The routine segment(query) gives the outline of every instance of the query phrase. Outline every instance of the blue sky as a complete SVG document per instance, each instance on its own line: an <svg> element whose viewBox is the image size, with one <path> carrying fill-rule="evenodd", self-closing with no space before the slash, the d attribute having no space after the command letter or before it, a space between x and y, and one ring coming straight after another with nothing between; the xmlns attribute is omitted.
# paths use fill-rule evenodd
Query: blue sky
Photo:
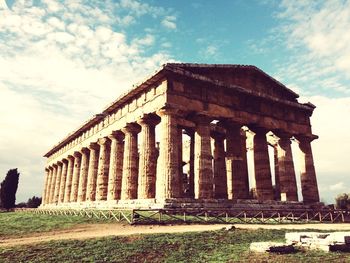
<svg viewBox="0 0 350 263"><path fill-rule="evenodd" d="M160 0L141 1L135 0L106 1L0 0L0 128L0 181L9 168L18 167L22 175L17 200L22 201L34 195L40 195L43 181L44 153L54 144L94 114L100 111L122 93L154 72L165 62L173 61L209 63L254 64L300 94L300 102L310 101L318 106L312 118L313 130L321 138L313 143L314 155L322 199L331 203L337 193L350 192L348 150L350 143L350 1L340 0L317 1L231 0L208 1Z"/></svg>

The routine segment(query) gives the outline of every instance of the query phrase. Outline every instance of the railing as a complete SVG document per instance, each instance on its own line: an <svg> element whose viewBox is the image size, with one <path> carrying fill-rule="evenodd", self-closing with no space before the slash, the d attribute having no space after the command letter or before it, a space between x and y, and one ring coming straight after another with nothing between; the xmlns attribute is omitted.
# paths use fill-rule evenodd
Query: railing
<svg viewBox="0 0 350 263"><path fill-rule="evenodd" d="M287 223L343 223L350 222L350 211L346 210L304 210L300 209L288 210L278 210L268 209L264 210L252 209L241 210L235 209L212 209L208 210L204 209L134 209L127 210L117 209L104 210L100 209L43 209L16 209L16 211L22 211L40 214L74 216L80 216L105 220L124 221L130 224L179 223L179 222L188 223L260 223L264 224L269 223L276 223L280 224Z"/></svg>

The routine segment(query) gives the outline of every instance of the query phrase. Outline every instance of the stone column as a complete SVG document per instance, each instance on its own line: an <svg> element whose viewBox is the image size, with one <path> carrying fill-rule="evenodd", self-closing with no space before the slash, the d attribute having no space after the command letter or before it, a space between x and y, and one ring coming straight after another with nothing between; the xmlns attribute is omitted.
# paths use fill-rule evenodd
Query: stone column
<svg viewBox="0 0 350 263"><path fill-rule="evenodd" d="M196 116L195 120L196 124L195 137L195 160L194 164L195 168L194 180L195 184L195 199L209 199L213 198L213 178L212 161L211 148L210 125L210 119L204 116Z"/></svg>
<svg viewBox="0 0 350 263"><path fill-rule="evenodd" d="M65 159L63 159L62 162L62 171L60 184L60 188L58 200L58 203L62 203L64 202L65 188L67 175L68 165L68 161Z"/></svg>
<svg viewBox="0 0 350 263"><path fill-rule="evenodd" d="M110 159L110 140L107 138L101 138L97 141L100 146L99 160L98 167L97 183L96 190L96 201L98 201L107 200L108 180L109 165Z"/></svg>
<svg viewBox="0 0 350 263"><path fill-rule="evenodd" d="M316 136L310 137L304 136L296 136L299 143L300 153L300 166L301 188L304 202L307 203L319 202L319 195L317 182L311 146L311 141L319 137Z"/></svg>
<svg viewBox="0 0 350 263"><path fill-rule="evenodd" d="M87 186L86 199L88 201L95 201L96 197L96 185L98 169L99 155L99 147L97 143L91 143L89 147L90 153L89 159L88 178Z"/></svg>
<svg viewBox="0 0 350 263"><path fill-rule="evenodd" d="M228 198L227 191L227 176L226 171L225 154L224 143L225 135L221 133L217 132L212 132L211 136L214 138L214 149L213 153L214 165L213 164L214 170L214 198L222 199L226 199Z"/></svg>
<svg viewBox="0 0 350 263"><path fill-rule="evenodd" d="M158 119L151 116L146 116L137 122L141 127L139 164L138 191L137 198L142 199L155 198L156 168L156 159L155 136L155 126L159 123Z"/></svg>
<svg viewBox="0 0 350 263"><path fill-rule="evenodd" d="M74 157L71 155L67 156L68 162L67 174L65 187L64 202L65 203L66 203L70 202L70 199L72 184L73 171L74 165Z"/></svg>
<svg viewBox="0 0 350 263"><path fill-rule="evenodd" d="M229 188L232 189L232 199L245 199L249 198L249 190L248 175L246 155L246 140L245 133L241 131L241 125L236 123L226 122L223 124L227 131L226 136L227 141L226 158L227 174L228 180L231 184Z"/></svg>
<svg viewBox="0 0 350 263"><path fill-rule="evenodd" d="M123 200L132 199L136 199L137 197L138 169L138 150L137 135L140 130L139 125L133 123L129 123L126 127L121 130L125 135L124 153L123 160L122 186L121 193L121 199Z"/></svg>
<svg viewBox="0 0 350 263"><path fill-rule="evenodd" d="M84 147L81 151L82 156L81 159L80 175L79 177L78 196L77 201L79 202L83 202L86 200L87 180L88 175L89 157L89 151L88 149Z"/></svg>
<svg viewBox="0 0 350 263"><path fill-rule="evenodd" d="M278 156L278 147L277 143L273 145L274 149L274 158L275 176L275 199L280 201L281 199L280 182L279 173Z"/></svg>
<svg viewBox="0 0 350 263"><path fill-rule="evenodd" d="M62 174L62 162L58 162L57 165L58 169L57 167L57 173L55 186L54 191L54 198L53 203L56 203L57 205L58 202L60 187L61 178Z"/></svg>
<svg viewBox="0 0 350 263"><path fill-rule="evenodd" d="M255 134L253 139L254 149L254 164L256 187L257 197L259 201L272 200L274 199L274 197L271 176L269 157L268 150L268 146L266 136L267 131L261 128L256 128L252 130Z"/></svg>
<svg viewBox="0 0 350 263"><path fill-rule="evenodd" d="M81 153L79 152L74 152L74 166L72 180L71 191L70 198L70 202L77 202L78 191L79 181L80 172L81 160Z"/></svg>
<svg viewBox="0 0 350 263"><path fill-rule="evenodd" d="M45 173L44 184L42 198L42 205L45 205L46 203L46 195L48 182L49 178L50 170L49 168L45 168Z"/></svg>
<svg viewBox="0 0 350 263"><path fill-rule="evenodd" d="M161 135L160 148L158 160L157 164L156 187L156 199L160 199L175 198L181 197L180 188L180 183L178 163L178 134L177 121L176 121L178 110L168 107L167 107L156 112L161 117L160 128Z"/></svg>
<svg viewBox="0 0 350 263"><path fill-rule="evenodd" d="M189 173L189 190L188 197L193 198L194 198L194 172L194 156L195 142L194 135L194 131L187 131L190 137L190 157L189 164L190 168Z"/></svg>
<svg viewBox="0 0 350 263"><path fill-rule="evenodd" d="M51 165L49 168L49 175L46 189L45 190L45 204L49 204L50 200L50 190L52 179L53 172L53 168Z"/></svg>
<svg viewBox="0 0 350 263"><path fill-rule="evenodd" d="M115 131L108 137L111 141L110 161L109 170L108 191L107 200L116 200L120 199L121 191L122 176L123 168L124 140L124 134L119 131Z"/></svg>
<svg viewBox="0 0 350 263"><path fill-rule="evenodd" d="M245 194L242 194L243 199L244 197L248 199L250 198L249 178L248 171L247 152L247 131L246 131L242 129L240 130L241 136L241 148L242 164L241 162L242 172L243 176L242 181L243 188L247 190L241 191Z"/></svg>
<svg viewBox="0 0 350 263"><path fill-rule="evenodd" d="M50 186L49 198L49 202L51 205L54 201L54 194L56 181L57 175L57 164L54 164L53 167L52 178Z"/></svg>
<svg viewBox="0 0 350 263"><path fill-rule="evenodd" d="M285 133L278 132L280 133L275 134L279 137L277 147L278 170L277 172L279 179L280 196L282 201L298 201L297 187L293 159L291 147L291 139L290 141L291 136ZM282 194L287 199L282 198Z"/></svg>
<svg viewBox="0 0 350 263"><path fill-rule="evenodd" d="M184 195L184 187L183 168L183 140L182 127L178 127L178 136L177 134L178 142L178 161L179 177L180 183L179 187L179 191L182 198Z"/></svg>

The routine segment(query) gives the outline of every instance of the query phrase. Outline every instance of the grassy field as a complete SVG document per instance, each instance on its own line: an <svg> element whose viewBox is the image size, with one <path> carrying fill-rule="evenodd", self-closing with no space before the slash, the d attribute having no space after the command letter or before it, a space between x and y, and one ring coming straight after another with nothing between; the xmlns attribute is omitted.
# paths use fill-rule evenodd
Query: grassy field
<svg viewBox="0 0 350 263"><path fill-rule="evenodd" d="M256 241L283 240L285 231L281 230L245 230L223 231L192 233L170 234L140 235L136 235L125 237L113 237L94 239L83 241L55 241L28 246L20 246L12 248L0 248L0 262L6 262L124 262L350 262L350 254L346 253L332 253L328 254L321 252L300 252L288 255L254 254L249 252L249 246L251 242Z"/></svg>
<svg viewBox="0 0 350 263"><path fill-rule="evenodd" d="M74 226L79 224L96 223L102 221L98 219L91 219L84 217L74 217L42 215L38 215L30 213L18 212L2 212L0 215L0 239L2 238L14 236L18 237L28 235L32 233L49 231L51 230L66 229Z"/></svg>
<svg viewBox="0 0 350 263"><path fill-rule="evenodd" d="M221 231L169 234L136 235L121 237L111 237L82 240L53 241L31 245L0 248L0 262L131 262L350 262L350 253L300 252L288 255L268 254L255 254L249 252L249 246L251 242L262 241L284 241L285 230L249 230L237 229L230 231L219 230ZM81 224L101 222L107 222L96 219L91 219L80 217L50 216L16 212L18 213L0 213L0 239L15 236L27 236L33 233L68 228Z"/></svg>

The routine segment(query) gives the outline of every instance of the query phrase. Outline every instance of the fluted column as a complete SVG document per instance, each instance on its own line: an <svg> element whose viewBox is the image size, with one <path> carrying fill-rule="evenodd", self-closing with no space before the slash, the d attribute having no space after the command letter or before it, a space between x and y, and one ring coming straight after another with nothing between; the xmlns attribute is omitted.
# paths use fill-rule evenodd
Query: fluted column
<svg viewBox="0 0 350 263"><path fill-rule="evenodd" d="M77 201L79 202L83 202L86 200L87 180L88 175L89 157L89 151L88 149L84 147L81 151L82 156L81 159L80 174L79 178L78 195Z"/></svg>
<svg viewBox="0 0 350 263"><path fill-rule="evenodd" d="M68 161L67 176L65 186L64 203L68 203L70 200L70 199L72 184L73 171L74 165L74 157L70 155L67 157Z"/></svg>
<svg viewBox="0 0 350 263"><path fill-rule="evenodd" d="M138 189L137 199L155 198L156 168L156 159L155 136L155 125L160 121L152 116L146 116L137 122L141 127L139 164Z"/></svg>
<svg viewBox="0 0 350 263"><path fill-rule="evenodd" d="M178 165L180 182L179 187L179 191L182 198L184 195L184 186L183 167L183 135L182 131L183 131L182 127L178 127L178 137L177 135L178 141Z"/></svg>
<svg viewBox="0 0 350 263"><path fill-rule="evenodd" d="M275 199L277 200L281 200L280 180L279 176L279 172L278 155L278 147L277 143L273 145L274 149L274 158L275 176Z"/></svg>
<svg viewBox="0 0 350 263"><path fill-rule="evenodd" d="M226 137L227 139L226 160L227 172L227 176L231 185L230 185L229 189L232 190L232 194L229 195L234 199L245 199L249 198L249 190L248 175L246 155L246 140L245 133L241 129L241 125L236 123L230 122L225 122L224 125L227 131Z"/></svg>
<svg viewBox="0 0 350 263"><path fill-rule="evenodd" d="M115 131L108 137L111 141L110 162L109 168L108 191L107 200L116 200L120 199L121 191L122 176L123 168L124 140L123 142L124 137L123 133L119 131Z"/></svg>
<svg viewBox="0 0 350 263"><path fill-rule="evenodd" d="M95 201L96 197L96 185L98 169L99 155L99 147L97 143L91 143L89 147L88 147L90 151L89 161L88 176L87 188L86 199L88 201Z"/></svg>
<svg viewBox="0 0 350 263"><path fill-rule="evenodd" d="M221 133L217 132L212 132L211 136L214 138L214 148L213 152L214 166L213 164L214 170L214 198L224 199L228 199L227 190L227 176L226 171L225 154L224 143L225 135Z"/></svg>
<svg viewBox="0 0 350 263"><path fill-rule="evenodd" d="M54 164L53 167L52 180L51 180L49 196L49 202L51 205L54 201L54 194L56 181L57 175L57 164Z"/></svg>
<svg viewBox="0 0 350 263"><path fill-rule="evenodd" d="M177 120L176 122L177 114L177 110L170 108L164 108L156 112L161 117L160 128L161 136L159 156L157 164L156 187L156 199L176 198L181 197L180 188L179 186L180 182L178 164L178 138Z"/></svg>
<svg viewBox="0 0 350 263"><path fill-rule="evenodd" d="M60 188L58 200L58 203L62 203L64 202L65 188L67 175L68 165L68 161L65 159L63 159L62 162L62 171L60 183Z"/></svg>
<svg viewBox="0 0 350 263"><path fill-rule="evenodd" d="M137 197L138 169L138 150L137 135L141 128L136 124L130 122L127 126L122 129L122 131L125 135L124 151L123 162L122 185L121 194L121 199L123 200L132 199L136 199Z"/></svg>
<svg viewBox="0 0 350 263"><path fill-rule="evenodd" d="M286 201L298 201L297 187L293 159L291 145L290 135L283 133L277 133L276 135L279 137L277 147L278 171L279 183L279 187L280 193L286 195Z"/></svg>
<svg viewBox="0 0 350 263"><path fill-rule="evenodd" d="M194 152L195 146L194 135L194 131L188 131L188 130L186 131L190 137L190 147L189 168L189 188L188 197L193 198L194 198L194 159L195 154Z"/></svg>
<svg viewBox="0 0 350 263"><path fill-rule="evenodd" d="M213 198L213 176L212 163L210 131L210 121L207 117L203 116L197 116L194 121L196 122L195 139L195 175L195 199L209 199Z"/></svg>
<svg viewBox="0 0 350 263"><path fill-rule="evenodd" d="M314 164L313 160L313 156L311 146L311 141L318 136L311 137L301 136L296 136L299 143L300 155L300 166L301 188L303 197L303 201L306 203L319 202L319 195L317 181Z"/></svg>
<svg viewBox="0 0 350 263"><path fill-rule="evenodd" d="M55 186L54 191L54 198L53 203L56 203L57 205L58 202L60 187L61 178L62 174L62 162L58 162L57 165L57 173Z"/></svg>
<svg viewBox="0 0 350 263"><path fill-rule="evenodd" d="M47 183L47 186L45 192L45 204L49 204L50 200L50 190L52 179L53 172L53 168L51 165L49 168L49 175Z"/></svg>
<svg viewBox="0 0 350 263"><path fill-rule="evenodd" d="M46 194L48 182L49 178L50 170L49 168L45 168L45 175L44 184L42 198L42 205L45 205L46 203Z"/></svg>
<svg viewBox="0 0 350 263"><path fill-rule="evenodd" d="M70 198L70 202L76 202L77 200L78 193L79 179L80 174L81 158L81 153L79 152L74 152L74 166L72 180L71 191Z"/></svg>
<svg viewBox="0 0 350 263"><path fill-rule="evenodd" d="M249 178L248 171L247 152L247 133L245 130L241 129L240 132L241 136L241 152L242 160L241 165L242 173L241 173L243 178L242 179L242 188L246 190L244 190L242 192L242 198L250 198L249 187Z"/></svg>
<svg viewBox="0 0 350 263"><path fill-rule="evenodd" d="M107 200L108 180L109 165L110 159L110 140L107 138L101 138L97 141L100 146L99 160L98 167L97 183L96 196L96 201Z"/></svg>
<svg viewBox="0 0 350 263"><path fill-rule="evenodd" d="M262 201L267 200L273 200L274 198L271 176L268 148L266 137L266 133L267 131L263 129L256 128L252 130L255 134L253 139L254 147L254 162L255 178L256 186L257 198Z"/></svg>

